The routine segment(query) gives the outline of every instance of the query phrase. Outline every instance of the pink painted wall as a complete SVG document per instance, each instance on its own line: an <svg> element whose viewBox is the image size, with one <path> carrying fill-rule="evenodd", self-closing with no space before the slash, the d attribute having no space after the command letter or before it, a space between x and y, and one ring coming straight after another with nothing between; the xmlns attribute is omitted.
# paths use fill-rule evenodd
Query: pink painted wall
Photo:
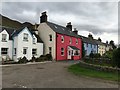
<svg viewBox="0 0 120 90"><path fill-rule="evenodd" d="M56 33L57 37L56 38L56 60L67 60L67 47L70 46L75 46L80 49L80 56L74 56L73 59L76 60L80 60L82 56L82 42L80 38L78 38L78 44L76 44L76 38L75 37L71 37L72 39L72 43L70 44L69 40L70 42L70 36L68 36L61 34ZM61 56L61 50L62 46L64 49L64 56ZM64 36L64 43L62 43L61 38L61 36Z"/></svg>

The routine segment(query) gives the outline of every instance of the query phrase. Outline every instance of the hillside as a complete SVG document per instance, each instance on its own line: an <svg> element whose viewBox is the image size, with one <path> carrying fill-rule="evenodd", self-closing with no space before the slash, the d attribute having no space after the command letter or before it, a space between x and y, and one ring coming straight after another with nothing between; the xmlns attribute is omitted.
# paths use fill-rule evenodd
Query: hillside
<svg viewBox="0 0 120 90"><path fill-rule="evenodd" d="M33 28L34 28L34 25L30 24L32 23L27 22L21 23L18 21L13 20L7 17L3 16L0 14L0 25L13 28L18 28L16 29L23 27L23 26L27 26ZM1 21L2 21L2 22L1 23Z"/></svg>

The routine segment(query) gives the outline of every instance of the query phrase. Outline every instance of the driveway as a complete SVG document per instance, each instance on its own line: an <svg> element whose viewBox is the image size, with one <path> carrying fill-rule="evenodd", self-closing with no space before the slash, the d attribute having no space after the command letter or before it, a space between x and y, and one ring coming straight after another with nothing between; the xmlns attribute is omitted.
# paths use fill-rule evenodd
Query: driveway
<svg viewBox="0 0 120 90"><path fill-rule="evenodd" d="M2 67L3 74L2 75L2 87L5 88L116 88L118 87L117 83L111 82L110 82L103 80L92 78L85 77L81 76L79 77L67 71L67 67L75 62L73 62L73 61L71 62L55 62L41 63L37 64L21 65L8 66Z"/></svg>

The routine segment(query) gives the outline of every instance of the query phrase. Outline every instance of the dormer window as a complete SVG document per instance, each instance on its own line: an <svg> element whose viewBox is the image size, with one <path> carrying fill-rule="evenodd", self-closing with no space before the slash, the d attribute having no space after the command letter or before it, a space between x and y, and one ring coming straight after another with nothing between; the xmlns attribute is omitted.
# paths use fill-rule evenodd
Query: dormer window
<svg viewBox="0 0 120 90"><path fill-rule="evenodd" d="M61 42L64 43L64 36L61 36Z"/></svg>
<svg viewBox="0 0 120 90"><path fill-rule="evenodd" d="M7 34L2 34L2 41L5 42L7 41Z"/></svg>
<svg viewBox="0 0 120 90"><path fill-rule="evenodd" d="M52 41L52 35L49 35L49 41Z"/></svg>
<svg viewBox="0 0 120 90"><path fill-rule="evenodd" d="M24 33L23 37L23 41L28 41L28 34L26 33Z"/></svg>

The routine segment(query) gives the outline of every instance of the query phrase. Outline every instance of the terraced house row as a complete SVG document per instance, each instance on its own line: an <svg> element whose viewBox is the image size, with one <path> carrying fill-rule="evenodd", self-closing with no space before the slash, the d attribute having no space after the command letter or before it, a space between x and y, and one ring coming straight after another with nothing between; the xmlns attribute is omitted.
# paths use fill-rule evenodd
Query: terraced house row
<svg viewBox="0 0 120 90"><path fill-rule="evenodd" d="M78 30L75 29L73 30L71 22L70 22L63 26L53 23L48 21L48 17L46 13L47 12L43 12L40 17L40 24L34 29L32 29L28 27L21 27L19 30L7 27L1 26L2 27L0 30L0 40L0 56L1 58L6 60L8 59L12 59L16 61L20 60L18 59L23 57L25 56L29 61L32 57L33 56L38 57L44 54L51 54L54 60L80 60L82 57L82 45L84 45L86 55L88 55L92 52L95 53L99 53L102 55L107 51L108 51L113 48L107 43L103 43L99 38L99 40L93 39L92 35L90 34L86 37L79 35L78 34Z"/></svg>

